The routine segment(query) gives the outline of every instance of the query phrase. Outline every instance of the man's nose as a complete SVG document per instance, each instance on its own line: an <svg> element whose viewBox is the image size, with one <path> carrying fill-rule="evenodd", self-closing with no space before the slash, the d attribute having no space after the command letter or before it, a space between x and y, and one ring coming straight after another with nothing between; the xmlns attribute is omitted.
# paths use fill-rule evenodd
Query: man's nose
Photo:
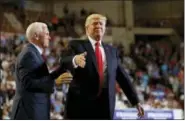
<svg viewBox="0 0 185 121"><path fill-rule="evenodd" d="M97 24L97 26L95 27L100 28L101 26L101 24Z"/></svg>

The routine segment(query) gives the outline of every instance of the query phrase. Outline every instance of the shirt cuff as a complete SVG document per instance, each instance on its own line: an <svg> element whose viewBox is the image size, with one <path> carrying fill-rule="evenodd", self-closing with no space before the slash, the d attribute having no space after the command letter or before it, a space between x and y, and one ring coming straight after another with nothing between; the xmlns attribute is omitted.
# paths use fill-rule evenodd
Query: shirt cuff
<svg viewBox="0 0 185 121"><path fill-rule="evenodd" d="M74 69L75 68L79 67L78 66L75 62L75 57L76 57L75 55L72 61Z"/></svg>

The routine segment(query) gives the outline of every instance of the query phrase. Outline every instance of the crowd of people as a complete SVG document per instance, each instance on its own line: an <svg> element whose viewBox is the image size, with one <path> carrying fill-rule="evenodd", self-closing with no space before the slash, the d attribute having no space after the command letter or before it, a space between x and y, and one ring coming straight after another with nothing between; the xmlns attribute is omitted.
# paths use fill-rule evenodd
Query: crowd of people
<svg viewBox="0 0 185 121"><path fill-rule="evenodd" d="M161 109L183 109L184 105L184 52L184 42L174 46L168 43L170 42L152 41L144 41L140 40L135 43L131 48L131 54L124 54L124 47L119 45L113 45L118 48L122 65L130 76L132 82L136 88L139 98L143 105L144 109L152 109L156 108ZM18 54L21 50L27 43L25 35L9 35L1 34L0 43L0 84L0 100L1 110L0 108L1 119L10 119L10 116L13 98L15 93L16 87L14 76L14 66L16 58ZM62 52L67 46L69 41L72 41L72 38L83 38L84 34L83 25L73 23L74 18L69 18L67 10L63 9L67 16L58 22L58 18L55 16L49 24L48 22L51 32L51 43L50 47L45 52L47 59L47 66L51 71L58 65L58 61L60 56ZM57 85L54 92L51 96L51 119L63 119L64 108L66 99L66 95L68 91L69 84L64 84L62 85ZM120 90L119 86L116 86L117 91L116 98L116 109L123 109L130 108L131 106L123 92ZM81 23L85 24L84 23L87 13L82 8L81 14L83 19Z"/></svg>
<svg viewBox="0 0 185 121"><path fill-rule="evenodd" d="M123 65L126 70L129 74L133 84L136 88L139 98L143 104L144 108L147 109L157 108L162 109L183 109L184 95L184 62L183 51L184 47L182 42L181 45L177 46L175 50L170 50L169 46L164 45L163 47L160 47L159 44L161 45L160 41L156 42L146 42L140 41L134 45L133 45L131 54L127 55L124 54L124 48L119 46L117 47L120 51L120 57ZM9 119L9 116L12 105L12 100L15 93L16 86L14 76L14 65L17 55L27 42L26 39L21 40L19 36L12 38L1 38L1 85L0 96L2 115L2 119ZM62 119L62 117L64 110L66 96L68 89L69 84L64 84L61 86L55 86L57 87L55 91L51 96L52 107L51 110L51 119ZM46 52L48 68L51 70L57 66L59 57L62 51L67 45L70 40L60 38L59 36L54 36L55 40L51 41L51 48L48 48ZM117 86L117 93L116 98L117 102L116 105L116 109L123 109L128 108L131 106L122 91Z"/></svg>
<svg viewBox="0 0 185 121"><path fill-rule="evenodd" d="M183 103L184 101L184 91L183 93L184 87L183 88L184 82L184 55L183 51L184 47L184 43L183 42L177 46L173 48L170 46L168 41L166 42L157 41L153 42L148 41L148 42L141 41L137 41L132 47L132 51L130 55L125 55L122 52L120 56L124 66L132 79L135 86L137 90L139 98L143 103L144 108L147 109L157 108L160 109L183 109L184 105ZM118 87L118 100L121 101L127 101L125 97L122 97L122 92L120 92ZM118 103L117 108L121 107L129 107L129 105L124 105L129 103ZM119 47L122 49L124 48Z"/></svg>

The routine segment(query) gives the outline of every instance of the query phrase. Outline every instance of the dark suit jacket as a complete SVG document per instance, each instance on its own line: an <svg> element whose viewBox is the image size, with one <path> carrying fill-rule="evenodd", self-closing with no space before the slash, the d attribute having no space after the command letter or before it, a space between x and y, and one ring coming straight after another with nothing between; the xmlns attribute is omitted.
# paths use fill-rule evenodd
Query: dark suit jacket
<svg viewBox="0 0 185 121"><path fill-rule="evenodd" d="M48 68L39 52L38 51L32 44L28 44L22 51L19 55L16 62L15 69L16 89L16 93L14 98L12 111L11 114L11 119L15 119L17 120L22 119L26 120L27 119L35 119L44 120L50 119L50 95L53 91L54 81L54 79L60 75L65 70L60 67L55 71L51 73L48 72Z"/></svg>
<svg viewBox="0 0 185 121"><path fill-rule="evenodd" d="M86 113L90 110L82 110L84 109L88 109L87 107L91 105L92 105L93 99L94 101L97 97L99 86L99 78L96 61L95 53L91 44L89 40L83 40L85 41L77 40L73 40L69 45L68 51L64 52L61 61L66 61L71 62L67 64L65 68L66 68L70 69L73 75L73 79L70 85L69 90L67 97L66 107L65 112L65 118L68 119L83 119L83 113L86 112ZM116 79L117 81L131 103L132 105L136 105L138 102L138 98L135 90L133 87L127 74L121 66L118 55L117 49L110 46L106 44L102 43L103 47L105 51L107 64L107 72L108 76L107 80L108 84L108 98L110 114L110 117L113 118L113 116L115 105L115 89ZM79 67L75 69L74 69L72 64L72 59L74 55L79 54L84 52L86 51L87 53L86 60L86 64L85 68L81 68Z"/></svg>

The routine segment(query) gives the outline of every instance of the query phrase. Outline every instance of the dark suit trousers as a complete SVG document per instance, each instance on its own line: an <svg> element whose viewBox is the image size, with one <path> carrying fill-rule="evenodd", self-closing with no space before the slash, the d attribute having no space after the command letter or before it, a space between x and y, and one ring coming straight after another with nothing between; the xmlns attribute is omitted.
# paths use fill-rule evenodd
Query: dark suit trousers
<svg viewBox="0 0 185 121"><path fill-rule="evenodd" d="M86 119L96 119L94 120L99 119L111 119L110 117L109 104L108 93L108 89L102 89L102 93L91 103L88 104L88 111L85 112L84 110L84 115L82 116Z"/></svg>

